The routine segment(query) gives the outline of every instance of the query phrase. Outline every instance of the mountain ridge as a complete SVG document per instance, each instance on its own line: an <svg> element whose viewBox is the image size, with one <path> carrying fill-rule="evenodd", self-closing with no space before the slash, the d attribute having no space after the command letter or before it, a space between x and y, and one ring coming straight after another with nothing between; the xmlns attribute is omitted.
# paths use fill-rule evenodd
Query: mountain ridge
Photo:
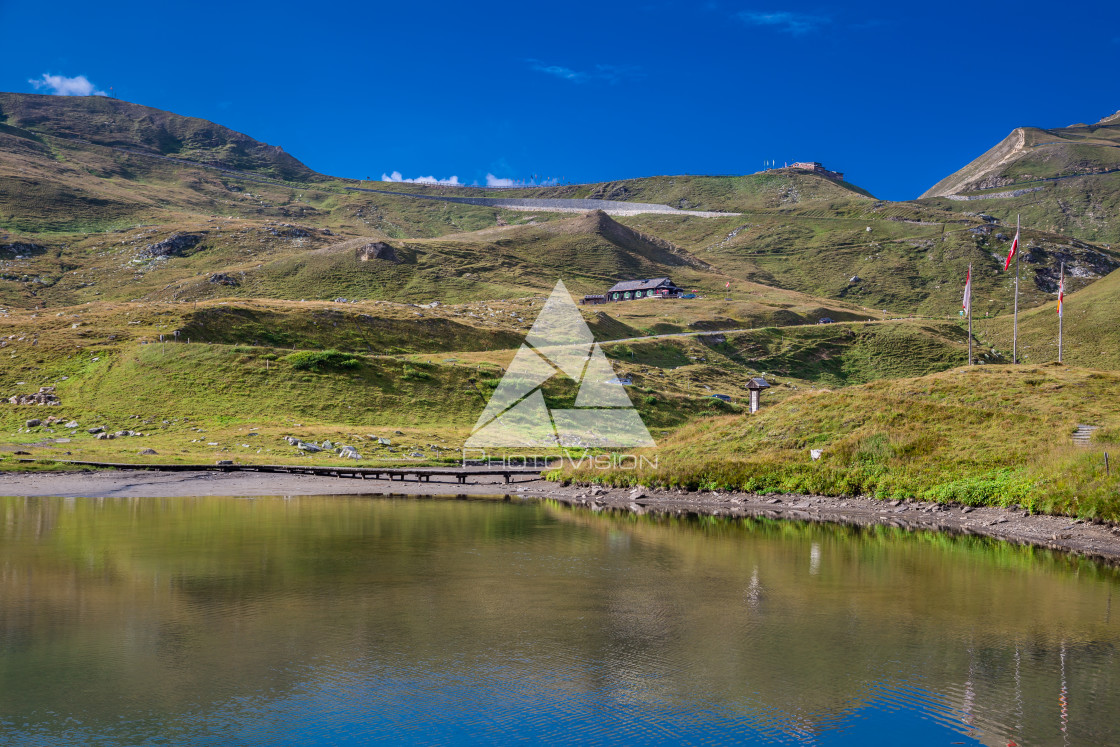
<svg viewBox="0 0 1120 747"><path fill-rule="evenodd" d="M74 97L0 92L0 119L6 127L33 134L66 138L114 148L133 148L156 155L171 156L234 169L255 171L287 179L317 179L319 175L279 146L268 145L245 134L208 120L176 114L152 107L103 96Z"/></svg>

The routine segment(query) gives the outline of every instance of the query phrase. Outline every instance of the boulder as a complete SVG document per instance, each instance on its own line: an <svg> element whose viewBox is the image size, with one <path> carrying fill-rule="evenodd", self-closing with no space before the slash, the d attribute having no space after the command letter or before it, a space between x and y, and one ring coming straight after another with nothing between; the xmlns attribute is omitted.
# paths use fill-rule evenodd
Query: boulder
<svg viewBox="0 0 1120 747"><path fill-rule="evenodd" d="M100 434L104 432L104 427L99 426L88 429L88 433L95 435Z"/></svg>
<svg viewBox="0 0 1120 747"><path fill-rule="evenodd" d="M309 229L296 225L283 223L277 228L270 227L266 229L272 235L285 238L303 238L308 237L312 234Z"/></svg>
<svg viewBox="0 0 1120 747"><path fill-rule="evenodd" d="M39 393L13 396L8 399L9 404L22 405L41 405L56 406L61 404L60 400L54 393L56 387L50 386L40 387Z"/></svg>
<svg viewBox="0 0 1120 747"><path fill-rule="evenodd" d="M320 447L314 444L311 444L299 441L295 444L297 449L309 453L317 453L323 451Z"/></svg>
<svg viewBox="0 0 1120 747"><path fill-rule="evenodd" d="M76 429L80 427L78 423L75 421L71 421L67 423L66 423L64 427L70 429Z"/></svg>
<svg viewBox="0 0 1120 747"><path fill-rule="evenodd" d="M360 261L364 262L372 260L382 260L398 264L400 260L394 248L385 242L374 242L361 247L356 250L356 258Z"/></svg>
<svg viewBox="0 0 1120 747"><path fill-rule="evenodd" d="M26 421L25 427L30 428L42 425L42 421L38 419L30 419Z"/></svg>
<svg viewBox="0 0 1120 747"><path fill-rule="evenodd" d="M157 455L158 452L151 448L147 448L138 452L139 455Z"/></svg>
<svg viewBox="0 0 1120 747"><path fill-rule="evenodd" d="M175 233L163 241L146 246L139 254L139 258L151 258L177 256L182 256L188 250L196 246L202 239L202 235L194 234Z"/></svg>
<svg viewBox="0 0 1120 747"><path fill-rule="evenodd" d="M354 447L345 446L340 449L339 457L358 460L362 458L361 456Z"/></svg>
<svg viewBox="0 0 1120 747"><path fill-rule="evenodd" d="M232 287L236 287L240 285L240 281L234 277L224 273L214 273L209 276L208 281L213 284L218 284Z"/></svg>

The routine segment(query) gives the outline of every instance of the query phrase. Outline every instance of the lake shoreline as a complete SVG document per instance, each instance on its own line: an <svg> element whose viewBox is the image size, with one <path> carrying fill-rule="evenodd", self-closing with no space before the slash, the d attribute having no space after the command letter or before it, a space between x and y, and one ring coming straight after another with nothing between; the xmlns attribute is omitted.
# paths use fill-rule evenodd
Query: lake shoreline
<svg viewBox="0 0 1120 747"><path fill-rule="evenodd" d="M505 496L551 500L588 510L670 515L703 515L730 518L756 517L866 526L884 526L982 536L1060 551L1120 565L1120 527L1064 517L1037 514L997 507L970 508L913 501L884 501L866 497L848 498L796 495L760 495L731 492L693 492L677 490L567 486L541 479L521 479L507 485L499 476L460 486L454 482L342 479L335 477L266 473L123 471L69 471L61 472L0 472L0 497L163 498L202 496L286 496L385 494L420 496Z"/></svg>

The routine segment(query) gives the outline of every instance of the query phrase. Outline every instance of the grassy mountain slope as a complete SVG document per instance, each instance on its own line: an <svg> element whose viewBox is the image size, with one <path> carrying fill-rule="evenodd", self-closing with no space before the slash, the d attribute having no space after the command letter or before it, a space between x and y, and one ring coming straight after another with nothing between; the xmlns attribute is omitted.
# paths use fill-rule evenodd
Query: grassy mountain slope
<svg viewBox="0 0 1120 747"><path fill-rule="evenodd" d="M754 212L738 217L704 221L685 217L651 215L620 218L628 225L670 239L730 276L897 313L933 316L955 315L959 310L963 282L969 263L973 263L978 313L995 315L1012 309L1011 280L1002 268L1015 229L973 216L960 216L924 205L862 201L800 206L777 212ZM1099 245L1033 229L1022 232L1026 261L1020 303L1027 306L1046 302L1055 291L1060 261L1077 269L1069 287L1080 287L1120 267L1120 254Z"/></svg>
<svg viewBox="0 0 1120 747"><path fill-rule="evenodd" d="M1009 309L1006 279L998 270L1009 230L937 205L876 202L848 186L814 174L784 170L741 177L656 177L599 184L502 191L504 195L588 197L656 201L692 208L747 211L744 215L712 219L647 214L575 231L563 217L343 190L339 181L284 183L271 178L276 169L267 161L238 162L267 178L267 183L151 156L160 149L217 160L243 137L223 133L210 154L207 123L114 101L53 104L58 97L5 95L9 131L0 152L0 224L15 230L0 241L36 243L45 250L29 260L0 261L0 303L18 306L111 298L190 299L227 295L290 298L364 297L415 300L507 297L543 288L545 275L573 268L579 291L596 291L622 277L668 274L707 293L732 280L775 286L819 297L906 314L949 315L957 310L960 277L969 261L976 263L978 293L991 300L979 308L992 315ZM1025 283L1023 304L1044 302L1060 259L1081 263L1083 282L1113 270L1117 260L1098 245L1071 243L1051 232L1037 232L1036 283ZM152 262L136 256L150 243L183 232L206 235L196 253ZM400 262L360 262L354 250L375 240L394 240ZM483 191L407 184L392 187L404 192L463 194ZM645 250L634 249L619 223L643 233ZM147 148L147 156L113 149L106 142ZM232 276L238 284L212 285L213 275ZM141 120L131 129L121 124L122 111ZM276 156L267 146L259 147L260 158ZM541 225L554 223L567 227L551 233ZM699 262L676 263L688 253ZM157 137L156 122L171 135ZM105 227L125 235L104 236Z"/></svg>
<svg viewBox="0 0 1120 747"><path fill-rule="evenodd" d="M1011 222L1021 213L1025 225L1082 239L1110 243L1120 242L1120 222L1116 218L1120 205L1120 119L1115 115L1092 125L1078 124L1056 129L1019 128L985 154L927 190L921 198L949 210L981 210ZM966 201L947 199L951 194L974 198ZM1008 195L1004 193L1025 191L1024 194Z"/></svg>
<svg viewBox="0 0 1120 747"><path fill-rule="evenodd" d="M962 202L941 198L929 199L921 201L944 209L969 212L978 211L997 217L1006 225L1013 226L1020 215L1023 226L1060 234L1114 248L1120 246L1120 222L1115 218L1120 212L1120 173L1064 177L1049 181L1026 182L1003 189L998 188L973 194L985 197L981 200ZM1016 190L1033 190L1017 196L1009 196Z"/></svg>
<svg viewBox="0 0 1120 747"><path fill-rule="evenodd" d="M241 133L202 119L186 117L104 96L70 97L30 94L0 93L0 120L10 134L32 138L47 135L188 160L290 180L313 180L320 176L277 146L267 145Z"/></svg>
<svg viewBox="0 0 1120 747"><path fill-rule="evenodd" d="M1120 271L1112 274L1074 293L1067 293L1063 321L1063 362L1069 365L1108 369L1120 369L1120 325L1116 322L1120 315ZM1046 363L1057 359L1058 320L1055 301L1021 313L1019 320L1019 349L1021 358L1028 363ZM1012 320L1009 316L985 321L980 328L985 337L1002 350L1010 351L1012 343Z"/></svg>
<svg viewBox="0 0 1120 747"><path fill-rule="evenodd" d="M1089 518L1120 519L1120 474L1106 475L1100 450L1120 445L1120 404L1114 395L1120 386L1120 374L1073 368L984 366L956 369L920 378L887 380L836 391L799 393L764 407L757 415L703 420L685 427L657 451L658 467L641 472L571 473L568 477L634 483L839 495L873 494L878 496L982 504L1022 505L1031 510L1063 513ZM1074 447L1069 436L1080 422L1101 425L1094 450ZM812 460L809 449L821 449L821 459Z"/></svg>
<svg viewBox="0 0 1120 747"><path fill-rule="evenodd" d="M972 162L927 190L921 197L934 197L973 192L995 188L1006 188L1019 183L1078 174L1093 174L1120 168L1120 126L1111 117L1092 125L1079 124L1057 129L1043 129L1031 127L1018 128L997 145Z"/></svg>
<svg viewBox="0 0 1120 747"><path fill-rule="evenodd" d="M415 446L421 435L455 449L465 438L546 297L431 307L379 302L344 304L250 300L191 304L111 303L85 304L48 313L25 311L0 315L0 395L35 393L39 386L55 385L62 407L1 406L0 451L19 449L43 456L134 460L140 447L156 448L156 459L206 460L216 453L267 462L296 455L279 437L292 433L308 438L355 441L369 446L367 432L403 431L403 445ZM774 380L774 401L808 387L835 385L953 365L965 355L959 328L906 324L773 326L733 335L608 342L648 333L756 324L762 305L724 301L650 302L610 305L583 312L617 369L633 376L630 397L659 438L693 418L737 410L710 397L722 393L740 403L748 377L765 372ZM146 432L145 440L98 441L83 429L97 425ZM324 348L338 348L347 364L300 369L298 360ZM77 419L84 428L73 434L57 425L22 429L25 419L52 415ZM550 385L545 394L558 406L571 406L575 385L562 380ZM400 460L417 449L378 452L382 460ZM795 322L798 307L769 308ZM246 442L248 427L256 428L266 440ZM333 454L307 458L329 464ZM663 304L674 307L659 313L649 311Z"/></svg>
<svg viewBox="0 0 1120 747"><path fill-rule="evenodd" d="M289 297L298 289L314 298L334 294L410 300L464 301L473 298L500 298L549 289L563 276L574 293L601 292L618 280L671 275L688 288L700 281L713 288L718 284L718 273L670 243L634 232L599 211L580 216L441 237L390 242L396 260L375 259L363 261L360 248L347 243L275 261L248 276L241 292L248 295Z"/></svg>
<svg viewBox="0 0 1120 747"><path fill-rule="evenodd" d="M830 179L808 171L782 169L746 175L728 176L678 175L646 177L590 184L504 189L498 194L503 197L538 198L597 199L664 204L680 209L707 211L738 211L758 209L773 209L796 204L823 200L866 199L872 197L867 191L846 182ZM441 185L393 184L389 189L431 195L468 196L495 196L495 191L468 187L450 187Z"/></svg>

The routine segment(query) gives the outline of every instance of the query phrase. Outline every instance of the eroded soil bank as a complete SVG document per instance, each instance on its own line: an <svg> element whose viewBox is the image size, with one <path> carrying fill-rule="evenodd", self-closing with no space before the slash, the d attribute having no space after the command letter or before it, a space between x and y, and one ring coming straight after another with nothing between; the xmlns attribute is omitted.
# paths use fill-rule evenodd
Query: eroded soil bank
<svg viewBox="0 0 1120 747"><path fill-rule="evenodd" d="M289 474L247 473L128 471L76 472L0 473L0 496L131 497L235 496L360 494L512 496L549 499L595 511L625 511L637 513L694 514L728 517L763 517L863 525L883 524L918 530L931 530L988 536L997 539L1052 548L1120 564L1120 527L996 507L974 508L917 502L882 501L870 498L839 498L816 496L696 492L670 490L585 488L526 478L507 485L499 476L480 478L474 483L361 480Z"/></svg>

